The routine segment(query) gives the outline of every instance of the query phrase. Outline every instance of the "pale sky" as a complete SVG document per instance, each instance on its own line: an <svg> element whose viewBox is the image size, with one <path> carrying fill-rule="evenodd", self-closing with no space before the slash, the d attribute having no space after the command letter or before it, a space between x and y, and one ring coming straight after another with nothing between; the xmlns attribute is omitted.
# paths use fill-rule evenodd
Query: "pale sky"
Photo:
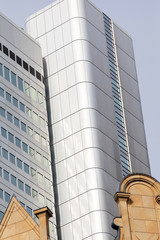
<svg viewBox="0 0 160 240"><path fill-rule="evenodd" d="M160 0L90 0L105 13L132 37L133 41L136 63L138 76L144 122L145 126L148 149L151 168L152 176L156 178L160 181L160 155L159 157L160 140L159 136L160 132L160 101L159 99L160 95L159 91L160 87L160 77L158 73L160 68L160 62L159 58L160 50ZM53 2L53 0L0 0L0 11L4 14L20 27L24 28L25 19L33 13Z"/></svg>

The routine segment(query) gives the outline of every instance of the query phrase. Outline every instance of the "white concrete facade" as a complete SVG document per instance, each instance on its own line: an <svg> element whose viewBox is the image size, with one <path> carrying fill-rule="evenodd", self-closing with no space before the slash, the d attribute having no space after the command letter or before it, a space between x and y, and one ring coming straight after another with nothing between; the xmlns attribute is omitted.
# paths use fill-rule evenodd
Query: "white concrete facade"
<svg viewBox="0 0 160 240"><path fill-rule="evenodd" d="M38 43L21 29L0 13L0 101L0 222L13 193L28 212L34 218L33 210L47 205L54 212L53 180L51 168L51 160L49 144L48 122L47 117L45 95L45 87L43 81L43 70L41 48ZM55 214L50 223L52 239L56 239L55 220Z"/></svg>
<svg viewBox="0 0 160 240"><path fill-rule="evenodd" d="M27 19L26 28L27 32L41 44L44 61L45 81L47 96L47 101L49 121L50 141L53 164L55 194L56 200L57 222L59 240L79 240L83 239L92 240L96 240L100 239L107 240L115 239L116 232L111 227L112 220L116 214L117 209L113 199L113 194L115 193L122 178L122 171L113 97L104 24L103 13L87 0L58 0ZM132 172L140 172L150 174L150 170L148 158L138 86L132 42L129 36L120 29L117 25L113 24L113 32L115 44L117 66L119 73L120 88L125 122L126 136L128 140L129 157L131 162Z"/></svg>

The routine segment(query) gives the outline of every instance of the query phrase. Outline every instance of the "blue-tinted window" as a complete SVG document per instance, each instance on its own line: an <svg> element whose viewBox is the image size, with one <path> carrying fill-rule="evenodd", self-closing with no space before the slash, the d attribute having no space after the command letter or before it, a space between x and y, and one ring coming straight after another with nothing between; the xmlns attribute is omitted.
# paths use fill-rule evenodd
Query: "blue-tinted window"
<svg viewBox="0 0 160 240"><path fill-rule="evenodd" d="M18 157L17 160L17 168L18 166L21 170L22 168L22 162Z"/></svg>
<svg viewBox="0 0 160 240"><path fill-rule="evenodd" d="M24 208L25 208L25 204L20 201L20 203L23 207Z"/></svg>
<svg viewBox="0 0 160 240"><path fill-rule="evenodd" d="M5 180L9 182L9 172L8 172L5 170L3 170L3 176Z"/></svg>
<svg viewBox="0 0 160 240"><path fill-rule="evenodd" d="M1 128L1 135L5 138L7 138L7 133L6 128L5 130L2 126Z"/></svg>
<svg viewBox="0 0 160 240"><path fill-rule="evenodd" d="M29 173L29 164L28 166L25 162L24 165L24 170L28 175Z"/></svg>
<svg viewBox="0 0 160 240"><path fill-rule="evenodd" d="M11 113L7 112L7 120L11 122L12 123L13 122L12 115Z"/></svg>
<svg viewBox="0 0 160 240"><path fill-rule="evenodd" d="M11 93L10 95L7 91L6 94L6 100L10 102L11 104Z"/></svg>
<svg viewBox="0 0 160 240"><path fill-rule="evenodd" d="M16 186L16 177L12 175L11 176L11 183Z"/></svg>
<svg viewBox="0 0 160 240"><path fill-rule="evenodd" d="M19 76L18 79L18 87L22 92L23 90L23 78L22 80Z"/></svg>
<svg viewBox="0 0 160 240"><path fill-rule="evenodd" d="M18 127L19 127L19 119L15 117L14 118L14 125Z"/></svg>
<svg viewBox="0 0 160 240"><path fill-rule="evenodd" d="M31 187L25 184L25 192L29 195L31 196Z"/></svg>
<svg viewBox="0 0 160 240"><path fill-rule="evenodd" d="M2 168L0 168L0 177L2 177Z"/></svg>
<svg viewBox="0 0 160 240"><path fill-rule="evenodd" d="M8 133L8 140L12 143L14 143L14 135L9 132Z"/></svg>
<svg viewBox="0 0 160 240"><path fill-rule="evenodd" d="M26 143L22 142L22 146L23 152L24 150L27 154L28 152L28 145Z"/></svg>
<svg viewBox="0 0 160 240"><path fill-rule="evenodd" d="M15 137L15 142L17 147L21 148L21 140L19 138Z"/></svg>
<svg viewBox="0 0 160 240"><path fill-rule="evenodd" d="M4 76L7 81L10 81L9 70L8 68L4 66Z"/></svg>
<svg viewBox="0 0 160 240"><path fill-rule="evenodd" d="M8 204L10 201L10 193L9 195L6 191L5 194L5 200Z"/></svg>
<svg viewBox="0 0 160 240"><path fill-rule="evenodd" d="M24 104L20 102L20 110L24 112L25 114L25 105Z"/></svg>
<svg viewBox="0 0 160 240"><path fill-rule="evenodd" d="M4 89L0 88L0 96L4 98Z"/></svg>
<svg viewBox="0 0 160 240"><path fill-rule="evenodd" d="M12 72L11 73L11 80L12 84L16 87L17 85L16 78L16 74Z"/></svg>
<svg viewBox="0 0 160 240"><path fill-rule="evenodd" d="M9 155L10 157L10 162L13 164L15 164L15 156L14 155L10 153Z"/></svg>
<svg viewBox="0 0 160 240"><path fill-rule="evenodd" d="M3 199L3 191L4 190L0 189L0 199Z"/></svg>
<svg viewBox="0 0 160 240"><path fill-rule="evenodd" d="M26 124L22 122L21 123L21 128L25 133L26 131Z"/></svg>
<svg viewBox="0 0 160 240"><path fill-rule="evenodd" d="M4 214L1 210L0 213L0 223L2 221Z"/></svg>
<svg viewBox="0 0 160 240"><path fill-rule="evenodd" d="M2 148L2 153L3 159L4 157L7 161L8 159L8 151L6 149Z"/></svg>
<svg viewBox="0 0 160 240"><path fill-rule="evenodd" d="M3 76L3 68L1 62L0 65L0 76Z"/></svg>
<svg viewBox="0 0 160 240"><path fill-rule="evenodd" d="M26 209L30 216L32 216L32 209L31 208L27 206Z"/></svg>
<svg viewBox="0 0 160 240"><path fill-rule="evenodd" d="M18 101L14 96L13 99L13 105L18 108Z"/></svg>
<svg viewBox="0 0 160 240"><path fill-rule="evenodd" d="M0 115L4 117L5 119L5 109L1 107L0 108Z"/></svg>
<svg viewBox="0 0 160 240"><path fill-rule="evenodd" d="M24 183L20 180L18 178L18 188L23 191L24 191Z"/></svg>

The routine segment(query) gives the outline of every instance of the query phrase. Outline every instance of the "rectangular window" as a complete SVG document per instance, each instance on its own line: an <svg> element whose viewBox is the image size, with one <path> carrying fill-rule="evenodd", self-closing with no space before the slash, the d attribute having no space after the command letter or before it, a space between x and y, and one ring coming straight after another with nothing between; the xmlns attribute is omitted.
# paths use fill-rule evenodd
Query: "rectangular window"
<svg viewBox="0 0 160 240"><path fill-rule="evenodd" d="M33 136L33 128L32 130L29 126L28 129L28 134L29 136Z"/></svg>
<svg viewBox="0 0 160 240"><path fill-rule="evenodd" d="M34 152L35 152L33 148L29 147L29 155L32 157L34 157Z"/></svg>
<svg viewBox="0 0 160 240"><path fill-rule="evenodd" d="M6 128L5 130L2 126L1 128L1 135L5 138L7 138L7 133Z"/></svg>
<svg viewBox="0 0 160 240"><path fill-rule="evenodd" d="M0 213L0 223L2 221L4 214L1 210Z"/></svg>
<svg viewBox="0 0 160 240"><path fill-rule="evenodd" d="M34 77L35 75L35 69L34 68L30 66L30 72Z"/></svg>
<svg viewBox="0 0 160 240"><path fill-rule="evenodd" d="M0 86L0 96L4 98L4 88L3 90Z"/></svg>
<svg viewBox="0 0 160 240"><path fill-rule="evenodd" d="M37 101L37 93L35 88L31 87L30 89L30 93L31 97L34 101Z"/></svg>
<svg viewBox="0 0 160 240"><path fill-rule="evenodd" d="M11 103L11 93L10 95L7 91L6 93L6 100Z"/></svg>
<svg viewBox="0 0 160 240"><path fill-rule="evenodd" d="M4 190L0 189L0 199L3 199L3 191Z"/></svg>
<svg viewBox="0 0 160 240"><path fill-rule="evenodd" d="M36 78L41 81L41 75L37 70L36 73Z"/></svg>
<svg viewBox="0 0 160 240"><path fill-rule="evenodd" d="M23 63L23 68L28 71L28 65L24 60Z"/></svg>
<svg viewBox="0 0 160 240"><path fill-rule="evenodd" d="M16 79L16 74L12 72L11 73L11 82L16 88L17 84Z"/></svg>
<svg viewBox="0 0 160 240"><path fill-rule="evenodd" d="M36 190L32 189L32 197L37 200L38 200L38 192Z"/></svg>
<svg viewBox="0 0 160 240"><path fill-rule="evenodd" d="M24 164L24 170L28 175L29 173L29 165L25 163Z"/></svg>
<svg viewBox="0 0 160 240"><path fill-rule="evenodd" d="M38 121L38 114L34 112L32 113L33 121L34 119L37 123Z"/></svg>
<svg viewBox="0 0 160 240"><path fill-rule="evenodd" d="M6 191L5 194L5 200L8 204L10 201L10 193L9 195Z"/></svg>
<svg viewBox="0 0 160 240"><path fill-rule="evenodd" d="M45 177L44 180L44 184L45 182L46 187L50 189L51 184L50 186L50 180L49 179Z"/></svg>
<svg viewBox="0 0 160 240"><path fill-rule="evenodd" d="M20 201L20 203L23 207L25 210L25 204Z"/></svg>
<svg viewBox="0 0 160 240"><path fill-rule="evenodd" d="M20 180L18 178L18 188L23 191L24 191L24 183Z"/></svg>
<svg viewBox="0 0 160 240"><path fill-rule="evenodd" d="M3 170L3 176L5 180L9 182L9 172L8 172L5 170Z"/></svg>
<svg viewBox="0 0 160 240"><path fill-rule="evenodd" d="M39 173L37 174L38 178L38 181L42 183L43 183L43 175Z"/></svg>
<svg viewBox="0 0 160 240"><path fill-rule="evenodd" d="M41 194L39 194L39 201L40 201L42 205L44 205L45 199L43 195Z"/></svg>
<svg viewBox="0 0 160 240"><path fill-rule="evenodd" d="M5 66L4 67L4 76L7 81L10 81L9 69Z"/></svg>
<svg viewBox="0 0 160 240"><path fill-rule="evenodd" d="M12 143L14 144L14 135L12 133L8 132L8 140Z"/></svg>
<svg viewBox="0 0 160 240"><path fill-rule="evenodd" d="M26 209L26 210L31 217L32 217L32 209L31 208L27 206Z"/></svg>
<svg viewBox="0 0 160 240"><path fill-rule="evenodd" d="M26 82L24 82L24 91L27 96L30 96L30 87L28 83Z"/></svg>
<svg viewBox="0 0 160 240"><path fill-rule="evenodd" d="M3 76L3 67L1 66L3 66L0 62L0 76Z"/></svg>
<svg viewBox="0 0 160 240"><path fill-rule="evenodd" d="M18 85L19 91L20 89L23 93L23 79L21 79L18 75Z"/></svg>
<svg viewBox="0 0 160 240"><path fill-rule="evenodd" d="M34 134L34 139L39 142L40 142L40 133L39 135L36 131Z"/></svg>
<svg viewBox="0 0 160 240"><path fill-rule="evenodd" d="M21 148L21 140L19 138L15 137L15 142L17 147L20 148Z"/></svg>
<svg viewBox="0 0 160 240"><path fill-rule="evenodd" d="M36 160L40 162L42 161L42 157L40 153L36 152Z"/></svg>
<svg viewBox="0 0 160 240"><path fill-rule="evenodd" d="M20 110L25 113L25 106L21 101L20 104Z"/></svg>
<svg viewBox="0 0 160 240"><path fill-rule="evenodd" d="M31 108L30 110L27 106L26 108L26 112L29 117L31 117Z"/></svg>
<svg viewBox="0 0 160 240"><path fill-rule="evenodd" d="M10 153L9 155L10 157L10 162L13 164L15 164L15 156L14 155Z"/></svg>
<svg viewBox="0 0 160 240"><path fill-rule="evenodd" d="M16 61L21 67L22 65L22 59L20 57L16 56Z"/></svg>
<svg viewBox="0 0 160 240"><path fill-rule="evenodd" d="M17 167L21 169L22 169L22 162L18 157L17 159Z"/></svg>
<svg viewBox="0 0 160 240"><path fill-rule="evenodd" d="M15 61L15 55L11 50L10 53L10 58Z"/></svg>
<svg viewBox="0 0 160 240"><path fill-rule="evenodd" d="M1 107L0 108L0 115L5 118L5 109Z"/></svg>
<svg viewBox="0 0 160 240"><path fill-rule="evenodd" d="M11 122L12 123L13 122L12 115L11 113L7 112L7 120Z"/></svg>
<svg viewBox="0 0 160 240"><path fill-rule="evenodd" d="M25 192L29 195L31 196L31 187L26 184L25 185Z"/></svg>
<svg viewBox="0 0 160 240"><path fill-rule="evenodd" d="M21 130L25 132L26 132L26 124L22 122L21 123Z"/></svg>
<svg viewBox="0 0 160 240"><path fill-rule="evenodd" d="M0 166L0 177L2 177L2 168Z"/></svg>
<svg viewBox="0 0 160 240"><path fill-rule="evenodd" d="M43 156L43 163L46 168L50 167L49 166L49 163L48 159Z"/></svg>
<svg viewBox="0 0 160 240"><path fill-rule="evenodd" d="M12 175L11 176L11 182L14 186L18 185L16 183L16 177Z"/></svg>
<svg viewBox="0 0 160 240"><path fill-rule="evenodd" d="M3 53L5 53L8 57L8 48L7 47L3 45Z"/></svg>
<svg viewBox="0 0 160 240"><path fill-rule="evenodd" d="M22 148L24 152L28 153L28 145L26 143L22 142Z"/></svg>
<svg viewBox="0 0 160 240"><path fill-rule="evenodd" d="M43 96L39 91L38 93L38 103L41 105L43 105Z"/></svg>
<svg viewBox="0 0 160 240"><path fill-rule="evenodd" d="M4 157L7 161L8 159L8 151L6 149L2 148L2 153L3 159Z"/></svg>
<svg viewBox="0 0 160 240"><path fill-rule="evenodd" d="M19 119L15 117L14 118L14 125L17 127L19 127Z"/></svg>
<svg viewBox="0 0 160 240"><path fill-rule="evenodd" d="M34 178L36 178L36 170L32 168L31 169L31 176Z"/></svg>
<svg viewBox="0 0 160 240"><path fill-rule="evenodd" d="M18 108L18 101L14 96L13 99L13 105Z"/></svg>
<svg viewBox="0 0 160 240"><path fill-rule="evenodd" d="M46 147L47 145L47 140L43 137L41 137L42 141L42 145Z"/></svg>
<svg viewBox="0 0 160 240"><path fill-rule="evenodd" d="M45 126L45 118L44 120L41 116L40 119L40 123L44 128Z"/></svg>

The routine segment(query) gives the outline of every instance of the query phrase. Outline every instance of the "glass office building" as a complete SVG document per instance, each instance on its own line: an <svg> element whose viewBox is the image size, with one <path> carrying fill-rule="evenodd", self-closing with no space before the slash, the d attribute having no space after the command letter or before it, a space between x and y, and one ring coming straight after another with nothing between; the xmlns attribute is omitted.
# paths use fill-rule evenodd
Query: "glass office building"
<svg viewBox="0 0 160 240"><path fill-rule="evenodd" d="M29 17L26 22L26 31L28 35L18 28L2 15L0 20L3 27L0 31L0 52L1 56L0 69L0 88L1 148L1 159L0 178L2 182L0 193L2 210L0 214L2 215L13 192L31 215L32 210L43 205L48 205L54 211L53 187L55 199L55 211L51 225L51 231L56 239L56 228L59 240L100 240L114 240L117 232L111 228L112 219L117 215L117 207L113 200L113 195L117 190L120 182L127 174L136 172L150 174L150 170L138 84L132 41L130 37L105 14L88 0L57 0L45 8ZM45 107L47 102L47 111Z"/></svg>
<svg viewBox="0 0 160 240"><path fill-rule="evenodd" d="M32 211L46 205L53 211L53 205L54 201L50 151L49 144L48 123L46 111L45 88L43 81L43 73L41 49L38 43L4 16L0 13L0 222L4 214L6 208L13 194L14 194L30 215L35 218ZM54 225L55 221L53 217L50 223L50 228L55 234Z"/></svg>

